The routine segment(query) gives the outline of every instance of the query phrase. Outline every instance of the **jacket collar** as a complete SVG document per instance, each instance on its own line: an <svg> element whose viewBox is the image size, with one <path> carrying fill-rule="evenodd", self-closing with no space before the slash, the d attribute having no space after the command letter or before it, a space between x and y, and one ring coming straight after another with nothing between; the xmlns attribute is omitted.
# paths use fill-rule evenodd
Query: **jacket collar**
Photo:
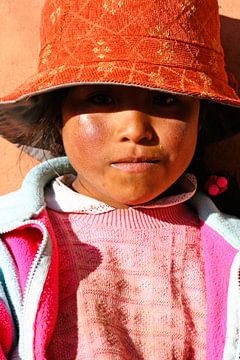
<svg viewBox="0 0 240 360"><path fill-rule="evenodd" d="M197 192L193 198L189 202L198 214L200 221L211 228L222 237L228 241L228 243L236 249L240 250L240 236L239 238L240 230L240 219L232 215L225 214L219 211L219 210L208 196L201 192Z"/></svg>
<svg viewBox="0 0 240 360"><path fill-rule="evenodd" d="M65 173L74 172L74 171L67 158L68 157L60 157L58 158L50 159L33 168L27 175L22 184L22 187L18 190L2 196L0 198L0 232L6 232L13 229L26 220L30 218L36 218L45 207L44 192L44 188L48 182L57 176Z"/></svg>

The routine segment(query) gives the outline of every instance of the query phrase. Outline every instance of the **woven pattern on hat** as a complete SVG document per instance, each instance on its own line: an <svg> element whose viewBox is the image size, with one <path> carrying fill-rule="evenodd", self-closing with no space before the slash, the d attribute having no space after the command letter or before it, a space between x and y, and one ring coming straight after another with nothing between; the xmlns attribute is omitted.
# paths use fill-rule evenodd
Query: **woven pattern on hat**
<svg viewBox="0 0 240 360"><path fill-rule="evenodd" d="M190 94L213 99L224 102L239 104L239 100L233 90L229 87L224 62L223 51L220 44L220 31L217 0L80 0L48 0L43 10L41 30L41 42L39 58L39 72L25 83L14 93L5 98L12 100L25 95L71 85L85 83L116 83L150 87L180 93Z"/></svg>

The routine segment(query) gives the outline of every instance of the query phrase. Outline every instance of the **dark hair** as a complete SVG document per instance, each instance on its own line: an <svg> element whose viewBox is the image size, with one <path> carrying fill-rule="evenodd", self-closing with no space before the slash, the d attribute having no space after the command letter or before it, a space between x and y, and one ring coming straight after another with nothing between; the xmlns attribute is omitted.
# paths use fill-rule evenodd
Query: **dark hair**
<svg viewBox="0 0 240 360"><path fill-rule="evenodd" d="M62 123L61 106L68 92L68 88L35 96L26 101L22 101L16 106L10 107L0 114L0 134L12 142L43 149L50 151L52 156L60 156L65 155L61 133ZM213 175L204 156L205 150L209 144L214 143L232 136L240 131L239 109L205 100L201 100L200 115L200 126L197 147L192 161L188 170L195 174L198 180L199 185L204 190L204 185L210 176ZM230 181L230 186L228 191L214 199L220 209L226 212L239 215L239 206L240 198L239 186L236 180L224 172L224 162L222 172L218 175L226 175Z"/></svg>
<svg viewBox="0 0 240 360"><path fill-rule="evenodd" d="M65 89L57 90L56 91L34 96L29 99L19 102L16 106L9 105L5 110L0 113L0 134L8 140L21 146L29 146L46 150L50 152L52 156L60 156L65 155L61 134L62 122L61 107L65 97L66 97L69 89Z"/></svg>

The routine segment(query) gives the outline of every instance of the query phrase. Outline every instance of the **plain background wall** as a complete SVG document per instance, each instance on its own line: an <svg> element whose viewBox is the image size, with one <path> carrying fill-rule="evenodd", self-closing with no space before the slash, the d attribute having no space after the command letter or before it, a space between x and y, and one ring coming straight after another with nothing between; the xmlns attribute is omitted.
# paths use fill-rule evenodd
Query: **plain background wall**
<svg viewBox="0 0 240 360"><path fill-rule="evenodd" d="M37 59L39 39L39 29L40 15L44 0L0 0L0 96L8 93L17 86L24 80L36 71L37 67ZM230 74L231 81L240 94L240 10L240 0L219 0L222 29L222 40L226 58L227 65L227 69ZM13 145L0 138L0 194L2 194L19 187L25 174L36 162L28 156L23 156L19 165L19 156L20 150ZM239 136L236 141L239 143Z"/></svg>
<svg viewBox="0 0 240 360"><path fill-rule="evenodd" d="M18 85L35 71L37 66L37 61L39 37L39 26L41 9L44 2L43 0L0 0L0 65L0 94L3 95L7 93Z"/></svg>

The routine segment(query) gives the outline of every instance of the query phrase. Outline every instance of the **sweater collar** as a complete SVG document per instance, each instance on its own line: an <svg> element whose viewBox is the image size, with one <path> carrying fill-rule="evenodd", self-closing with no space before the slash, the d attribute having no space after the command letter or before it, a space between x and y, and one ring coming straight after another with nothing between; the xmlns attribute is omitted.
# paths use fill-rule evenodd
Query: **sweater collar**
<svg viewBox="0 0 240 360"><path fill-rule="evenodd" d="M58 177L52 181L45 191L45 200L48 208L61 212L87 213L88 214L99 214L115 210L115 208L95 199L78 193L71 189L71 185L75 178L76 175L68 174ZM177 187L178 191L174 191L174 187L176 188L176 184L171 191L147 203L133 206L130 208L151 208L168 207L182 203L192 198L196 191L196 178L190 174L185 174L177 181Z"/></svg>

